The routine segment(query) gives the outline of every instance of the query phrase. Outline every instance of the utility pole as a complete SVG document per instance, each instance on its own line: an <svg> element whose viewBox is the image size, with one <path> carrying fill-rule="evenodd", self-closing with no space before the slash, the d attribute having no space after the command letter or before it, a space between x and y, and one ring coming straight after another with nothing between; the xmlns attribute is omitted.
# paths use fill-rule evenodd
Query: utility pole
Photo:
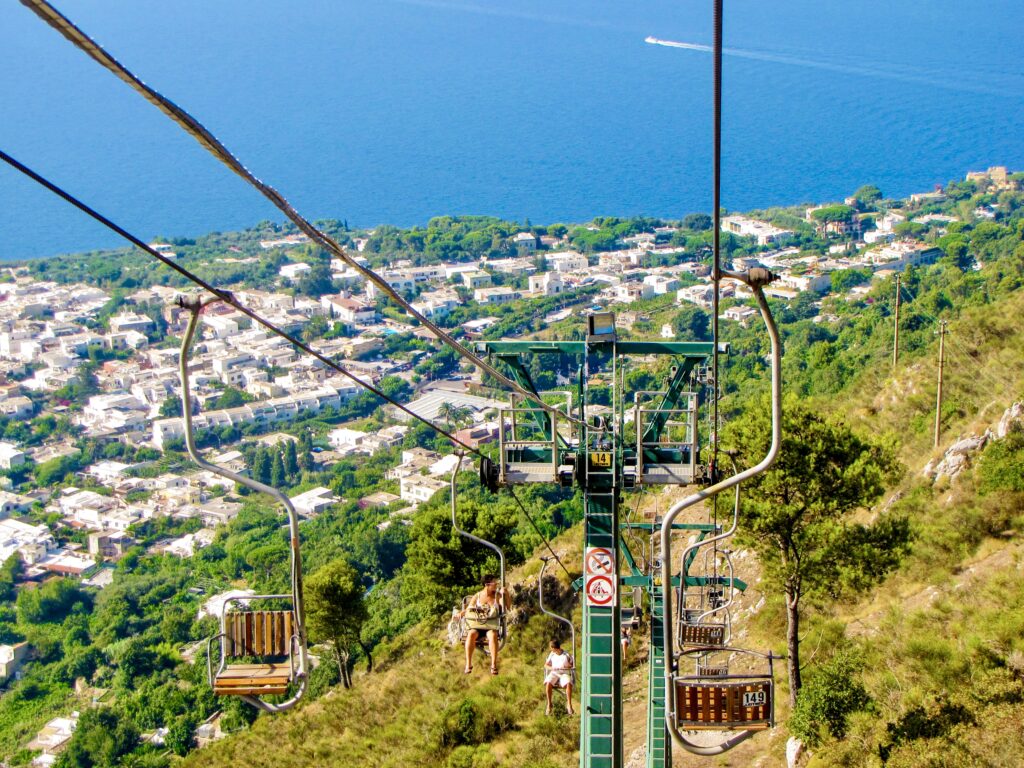
<svg viewBox="0 0 1024 768"><path fill-rule="evenodd" d="M937 392L934 431L934 448L938 448L939 443L941 420L941 410L943 395L944 349L944 340L947 325L946 321L940 321L939 326L939 343L938 366Z"/></svg>
<svg viewBox="0 0 1024 768"><path fill-rule="evenodd" d="M897 366L899 350L899 323L901 274L897 273L895 277L895 302L894 325L893 358L893 367Z"/></svg>

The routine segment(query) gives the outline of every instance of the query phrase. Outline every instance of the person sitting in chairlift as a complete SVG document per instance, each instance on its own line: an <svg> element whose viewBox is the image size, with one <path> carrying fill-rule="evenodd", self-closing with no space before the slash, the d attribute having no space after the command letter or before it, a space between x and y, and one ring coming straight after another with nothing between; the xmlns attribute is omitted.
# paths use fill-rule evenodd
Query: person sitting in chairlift
<svg viewBox="0 0 1024 768"><path fill-rule="evenodd" d="M510 608L509 598L494 575L488 574L483 577L483 589L474 595L460 615L466 617L468 630L465 645L465 674L472 673L472 659L479 638L484 634L488 645L491 661L491 675L498 675L498 647L502 613Z"/></svg>
<svg viewBox="0 0 1024 768"><path fill-rule="evenodd" d="M552 694L555 687L564 689L566 697L566 707L568 715L574 714L572 703L573 675L574 663L572 657L561 648L559 640L555 639L550 642L550 652L545 662L546 677L545 675L546 714L550 715L552 711Z"/></svg>

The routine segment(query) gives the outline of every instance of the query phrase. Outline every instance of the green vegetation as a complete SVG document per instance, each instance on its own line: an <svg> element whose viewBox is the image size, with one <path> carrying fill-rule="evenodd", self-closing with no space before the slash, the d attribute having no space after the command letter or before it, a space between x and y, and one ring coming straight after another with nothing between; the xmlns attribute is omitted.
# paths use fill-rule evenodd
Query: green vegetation
<svg viewBox="0 0 1024 768"><path fill-rule="evenodd" d="M949 202L920 209L960 216L943 234L935 224L906 223L903 229L942 249L938 264L905 272L900 365L890 365L894 286L854 269L832 275L836 291L870 283L866 295L772 301L785 340L786 446L777 468L744 489L744 543L759 554L766 603L745 628L750 647L782 648L787 625L791 674L778 714L814 749L816 765L952 766L1024 762L1018 715L1024 703L1024 590L1019 571L1024 514L1024 434L1018 429L991 444L954 483L915 479L930 451L936 321L950 321L946 401L941 415L946 437L988 425L1020 391L1024 338L1015 319L1024 311L1024 196L959 182L948 187ZM202 436L203 445L239 445L254 476L294 493L323 484L344 500L301 527L312 635L321 664L312 676L310 704L283 718L259 718L242 703L215 700L190 645L214 632L211 618L197 619L200 603L219 590L244 585L275 591L288 587L287 538L279 511L261 499L232 490L226 498L243 504L240 514L188 562L157 553L153 545L198 527L195 521L154 520L132 530L140 544L120 561L111 586L99 592L59 578L33 590L14 590L21 564L14 558L0 568L0 640L29 642L37 655L0 698L0 750L12 765L26 765L32 756L20 750L47 718L77 707L85 714L60 765L164 765L193 749L193 729L219 710L224 729L245 732L188 759L203 766L234 765L574 765L576 724L541 716L538 664L553 626L533 613L533 583L516 598L517 620L497 679L457 675L458 652L441 649L437 628L456 602L497 566L490 552L454 535L444 492L404 523L393 511L359 505L370 494L398 489L383 473L397 462L397 450L317 468L313 445L332 425L357 419L370 431L387 423L374 397L362 394L336 411L304 417L288 427L299 439L269 449L246 441L258 428L229 428ZM314 265L287 290L314 295L327 288L326 254L311 246L264 251L257 242L290 232L265 223L249 231L176 242L182 262L221 285L267 286L287 259ZM78 472L100 458L153 462L134 471L149 476L190 466L184 456L81 437L66 416L43 415L24 421L0 420L4 437L31 446L66 438L79 452L8 475L19 489L90 485ZM364 251L374 265L512 255L506 238L523 226L485 217L440 217L417 229L378 228ZM722 323L731 352L722 382L732 443L753 454L764 445L763 391L767 349L760 328ZM459 481L459 525L502 544L519 583L532 578L539 539L508 495L489 496L467 472ZM106 317L127 306L128 292L151 283L176 284L177 277L122 251L32 263L38 278L92 282L113 291ZM547 329L543 317L570 301L589 300L591 290L496 308L461 305L448 320L453 325L488 313L500 317L490 336L533 332L579 338L578 317ZM600 217L587 226L528 227L589 253L605 250L631 234L653 234L660 220ZM623 337L648 337L668 323L682 339L708 338L708 313L658 297L629 307L644 316ZM580 497L569 491L537 485L519 493L546 536L555 536L581 520ZM459 359L405 333L384 340L384 354L408 361L419 381L453 373ZM824 253L828 245L796 209L774 209L764 218L793 229L802 253ZM703 259L711 237L709 216L691 213L668 241ZM541 389L575 374L579 361L567 358L528 364ZM93 391L98 351L79 382L59 394L73 410ZM870 184L854 194L859 209L892 207ZM628 388L655 387L654 370L643 365L626 371ZM746 240L726 235L722 247L731 258L761 251ZM404 446L444 447L432 431L416 426ZM137 735L167 727L166 749L139 745ZM849 221L851 206L827 206L818 221ZM379 386L403 399L412 393L406 381L386 377ZM970 213L979 205L998 205L996 220L977 222ZM310 338L346 332L325 322L307 327ZM348 244L356 234L339 222L323 227ZM244 403L245 394L226 388L217 407ZM439 420L456 429L466 415L451 407ZM596 381L590 392L600 402L610 390ZM318 699L337 682L353 687ZM900 480L897 456L911 471ZM889 494L882 510L867 509Z"/></svg>
<svg viewBox="0 0 1024 768"><path fill-rule="evenodd" d="M770 591L784 594L786 607L787 662L791 708L796 706L801 687L800 625L802 599L828 600L866 589L899 565L910 537L907 519L896 516L881 517L868 527L851 521L853 513L876 502L887 485L898 479L900 469L893 452L857 435L840 422L824 419L789 396L784 405L782 450L772 467L749 483L741 509L739 539L758 553ZM729 436L741 448L740 466L750 466L767 453L771 433L768 404L738 423Z"/></svg>

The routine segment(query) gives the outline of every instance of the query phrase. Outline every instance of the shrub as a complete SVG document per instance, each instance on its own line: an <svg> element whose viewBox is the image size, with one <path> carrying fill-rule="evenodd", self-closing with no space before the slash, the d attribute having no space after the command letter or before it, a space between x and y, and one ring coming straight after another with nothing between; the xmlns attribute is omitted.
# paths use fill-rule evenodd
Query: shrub
<svg viewBox="0 0 1024 768"><path fill-rule="evenodd" d="M854 712L865 709L870 703L870 698L860 678L861 662L849 653L841 652L810 674L799 694L796 705L789 722L792 733L810 745L817 746L826 737L841 739L846 735L848 716Z"/></svg>

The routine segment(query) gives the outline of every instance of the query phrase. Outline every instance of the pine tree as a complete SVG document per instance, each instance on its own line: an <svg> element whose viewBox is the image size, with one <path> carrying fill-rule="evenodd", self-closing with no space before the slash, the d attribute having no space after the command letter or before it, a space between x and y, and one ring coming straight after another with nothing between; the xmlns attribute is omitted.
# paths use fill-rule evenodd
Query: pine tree
<svg viewBox="0 0 1024 768"><path fill-rule="evenodd" d="M312 440L309 431L303 431L299 440L299 450L297 458L298 466L304 471L312 471L314 468L314 464L312 452Z"/></svg>
<svg viewBox="0 0 1024 768"><path fill-rule="evenodd" d="M259 482L265 483L269 482L271 474L271 461L266 449L261 446L254 451L252 462L252 477Z"/></svg>
<svg viewBox="0 0 1024 768"><path fill-rule="evenodd" d="M295 441L289 440L286 444L284 455L284 466L286 474L290 478L295 478L299 471Z"/></svg>
<svg viewBox="0 0 1024 768"><path fill-rule="evenodd" d="M284 464L281 453L275 451L273 457L270 476L270 485L276 488L282 488L286 482L286 474Z"/></svg>

